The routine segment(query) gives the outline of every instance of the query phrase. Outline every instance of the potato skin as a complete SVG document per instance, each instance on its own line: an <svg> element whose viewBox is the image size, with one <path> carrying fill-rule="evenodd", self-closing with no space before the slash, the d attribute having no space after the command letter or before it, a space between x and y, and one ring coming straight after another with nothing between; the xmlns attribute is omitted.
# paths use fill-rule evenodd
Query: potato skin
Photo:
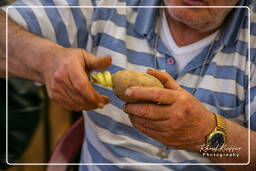
<svg viewBox="0 0 256 171"><path fill-rule="evenodd" d="M141 72L129 70L121 70L112 75L113 86L113 90L117 97L126 102L133 103L143 102L139 100L134 100L129 98L124 94L126 89L130 87L136 86L151 87L158 87L162 88L164 87L162 83L156 78L148 74Z"/></svg>

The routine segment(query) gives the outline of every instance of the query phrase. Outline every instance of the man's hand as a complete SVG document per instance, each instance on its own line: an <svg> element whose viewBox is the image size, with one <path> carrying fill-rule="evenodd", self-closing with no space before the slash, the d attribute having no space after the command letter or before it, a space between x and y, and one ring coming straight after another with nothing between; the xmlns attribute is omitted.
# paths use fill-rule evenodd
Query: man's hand
<svg viewBox="0 0 256 171"><path fill-rule="evenodd" d="M190 94L180 87L170 75L166 73L153 70L148 70L148 73L157 78L164 84L165 88L161 88L151 87L147 88L143 87L132 87L126 90L126 94L129 98L152 101L156 103L125 104L124 111L129 114L129 117L133 126L145 134L159 141L164 144L178 149L191 150L197 150L199 145L204 144L205 138L215 127L215 120L214 115L205 108L202 103Z"/></svg>
<svg viewBox="0 0 256 171"><path fill-rule="evenodd" d="M28 32L11 20L9 18L8 25L8 76L12 77L23 78L43 83L46 85L49 96L64 108L77 111L84 110L90 110L98 108L103 108L104 104L107 104L109 100L106 96L102 96L95 91L89 81L88 76L91 70L102 69L108 67L111 63L111 57L103 58L99 58L81 49L65 48L51 41ZM5 76L5 66L6 60L5 56L6 48L6 17L4 12L0 11L0 76Z"/></svg>
<svg viewBox="0 0 256 171"><path fill-rule="evenodd" d="M108 97L101 95L95 91L91 84L89 80L88 75L92 70L103 69L108 67L111 63L111 57L99 58L81 49L61 48L54 52L53 56L49 56L50 59L46 59L50 62L42 68L42 71L45 85L46 85L49 97L66 109L78 111L85 110L90 110L98 108L103 108L109 101Z"/></svg>

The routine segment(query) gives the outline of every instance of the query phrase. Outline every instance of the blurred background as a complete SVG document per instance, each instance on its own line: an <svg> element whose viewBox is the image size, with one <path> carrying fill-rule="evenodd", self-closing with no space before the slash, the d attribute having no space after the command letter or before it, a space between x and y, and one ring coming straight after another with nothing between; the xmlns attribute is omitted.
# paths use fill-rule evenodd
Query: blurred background
<svg viewBox="0 0 256 171"><path fill-rule="evenodd" d="M9 78L8 81L8 148L9 153L8 156L8 161L12 163L47 163L47 162L59 139L71 125L82 114L64 110L48 99L45 88L42 86L36 86L34 82L18 79ZM1 159L0 171L6 170L7 171L41 171L45 170L45 166L10 166L5 163L6 156L5 152L6 148L5 140L6 142L6 100L5 96L6 92L6 79L0 79L0 133L0 161ZM0 0L0 6L7 5L15 0Z"/></svg>

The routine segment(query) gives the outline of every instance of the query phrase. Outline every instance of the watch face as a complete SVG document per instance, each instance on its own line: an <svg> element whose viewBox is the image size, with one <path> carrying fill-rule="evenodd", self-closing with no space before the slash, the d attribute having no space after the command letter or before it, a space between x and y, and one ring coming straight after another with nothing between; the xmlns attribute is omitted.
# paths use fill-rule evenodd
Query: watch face
<svg viewBox="0 0 256 171"><path fill-rule="evenodd" d="M213 135L212 136L209 141L209 143L210 147L215 148L221 147L224 143L225 142L225 138L223 134L221 133L216 133Z"/></svg>

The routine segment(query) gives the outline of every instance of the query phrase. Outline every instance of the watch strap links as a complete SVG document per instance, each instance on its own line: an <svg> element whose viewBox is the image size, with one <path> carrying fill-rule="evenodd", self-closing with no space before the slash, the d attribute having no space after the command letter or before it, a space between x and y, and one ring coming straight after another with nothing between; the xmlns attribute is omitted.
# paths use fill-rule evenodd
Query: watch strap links
<svg viewBox="0 0 256 171"><path fill-rule="evenodd" d="M224 118L221 116L215 113L214 113L216 120L216 129L225 133L226 129L225 130L225 125Z"/></svg>

